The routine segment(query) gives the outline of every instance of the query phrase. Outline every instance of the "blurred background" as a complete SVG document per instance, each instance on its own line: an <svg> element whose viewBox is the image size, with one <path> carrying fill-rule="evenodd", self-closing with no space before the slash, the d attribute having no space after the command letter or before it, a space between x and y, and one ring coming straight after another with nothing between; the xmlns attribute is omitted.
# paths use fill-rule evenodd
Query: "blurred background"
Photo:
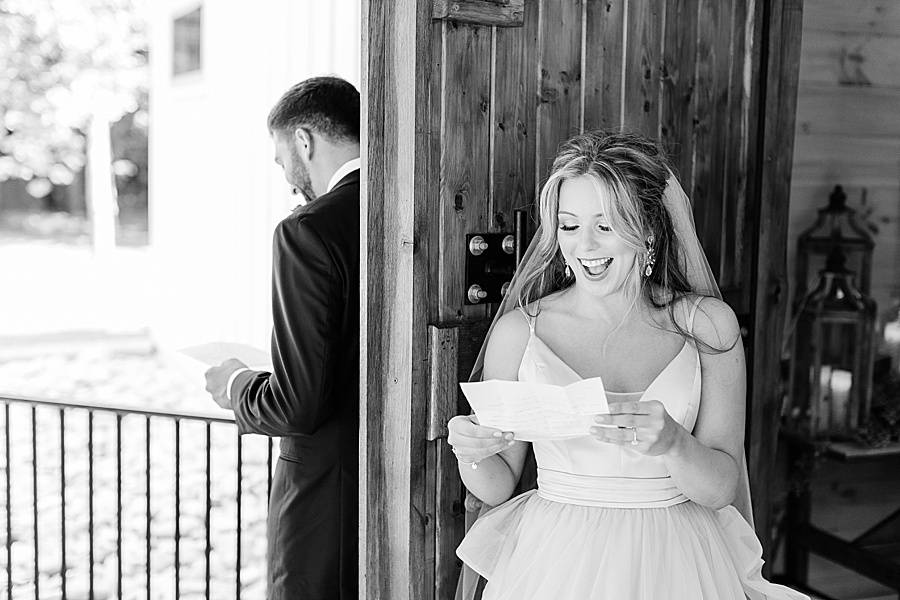
<svg viewBox="0 0 900 600"><path fill-rule="evenodd" d="M204 391L203 366L181 356L176 350L205 341L232 341L267 348L270 331L270 263L272 227L300 201L289 193L265 126L269 108L290 85L313 75L335 74L359 86L360 56L358 1L266 0L252 4L179 0L0 0L0 397L7 450L1 453L7 495L0 494L0 507L10 528L0 527L0 589L16 597L211 597L261 597L267 469L272 449L263 438L236 442L234 427Z"/></svg>

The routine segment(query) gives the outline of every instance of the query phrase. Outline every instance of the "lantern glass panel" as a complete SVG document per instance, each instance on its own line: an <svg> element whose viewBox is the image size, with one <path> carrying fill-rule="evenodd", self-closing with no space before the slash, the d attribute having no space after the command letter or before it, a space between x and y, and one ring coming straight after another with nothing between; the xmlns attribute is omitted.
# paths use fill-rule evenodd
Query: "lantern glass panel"
<svg viewBox="0 0 900 600"><path fill-rule="evenodd" d="M844 253L836 247L830 255L825 269L821 271L817 287L802 300L792 358L792 416L798 421L794 424L810 435L826 437L836 436L845 437L852 435L868 413L870 403L873 356L875 304L854 286L854 273L846 268Z"/></svg>

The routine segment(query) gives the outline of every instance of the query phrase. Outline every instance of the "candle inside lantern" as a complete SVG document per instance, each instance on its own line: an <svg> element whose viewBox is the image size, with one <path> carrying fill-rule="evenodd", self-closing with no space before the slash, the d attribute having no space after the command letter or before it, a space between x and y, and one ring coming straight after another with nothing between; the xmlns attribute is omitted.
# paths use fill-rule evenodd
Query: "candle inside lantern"
<svg viewBox="0 0 900 600"><path fill-rule="evenodd" d="M891 359L892 369L900 371L900 315L897 320L885 324L884 333L885 348Z"/></svg>
<svg viewBox="0 0 900 600"><path fill-rule="evenodd" d="M829 426L831 407L831 385L832 367L828 365L822 365L820 370L819 385L819 396L814 400L818 403L815 408L816 421L813 425L815 433L822 433L828 430Z"/></svg>
<svg viewBox="0 0 900 600"><path fill-rule="evenodd" d="M845 431L848 427L848 418L850 394L852 383L852 372L838 369L833 369L831 375L831 415L832 429L840 431Z"/></svg>

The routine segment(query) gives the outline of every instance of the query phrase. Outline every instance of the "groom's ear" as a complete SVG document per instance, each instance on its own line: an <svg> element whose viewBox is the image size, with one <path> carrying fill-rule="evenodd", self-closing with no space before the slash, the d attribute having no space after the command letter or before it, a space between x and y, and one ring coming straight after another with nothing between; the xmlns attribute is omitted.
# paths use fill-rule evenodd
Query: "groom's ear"
<svg viewBox="0 0 900 600"><path fill-rule="evenodd" d="M314 150L314 139L312 133L308 128L302 127L298 127L294 129L294 141L302 157L308 162L311 160Z"/></svg>

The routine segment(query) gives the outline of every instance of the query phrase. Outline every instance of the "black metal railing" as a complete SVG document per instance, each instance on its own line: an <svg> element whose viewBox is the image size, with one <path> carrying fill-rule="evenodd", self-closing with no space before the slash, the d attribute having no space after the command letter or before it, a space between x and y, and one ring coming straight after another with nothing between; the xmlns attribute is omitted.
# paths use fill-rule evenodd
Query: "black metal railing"
<svg viewBox="0 0 900 600"><path fill-rule="evenodd" d="M137 597L160 598L160 588L174 589L174 597L222 597L221 591L213 590L214 578L225 579L221 569L210 567L214 547L224 545L221 533L214 539L212 527L212 509L234 509L234 521L224 530L233 534L233 565L234 597L239 599L245 587L242 581L242 534L244 523L245 445L253 441L252 454L257 475L265 464L265 496L253 486L250 490L261 504L267 506L272 484L273 440L250 435L251 441L238 435L233 420L201 413L155 410L105 404L72 403L0 395L3 407L5 503L5 553L6 599L56 597L67 600L73 573L84 573L79 597ZM224 431L233 441L236 454L234 491L214 500L213 482L213 431ZM153 500L154 486L165 473L160 464L174 467L172 502L167 508L174 511L171 535L173 554L171 568L157 568L153 561L169 532L158 530L166 524ZM115 517L112 524L95 502L103 489L97 469L99 461L108 459L110 440L98 434L96 419L114 417ZM50 414L58 413L58 468L59 511L48 511L49 499L40 493L41 466L53 456L44 451ZM137 504L143 511L142 573L138 577L135 564L128 565L129 589L125 588L124 540L123 523L126 505L129 509L128 525L135 523L131 517ZM79 560L72 556L70 540L78 533L69 505L78 486L87 499L86 555ZM191 537L203 545L202 557L193 546L189 556L182 556L184 503L203 505L202 536L189 526ZM29 527L16 527L14 501L29 478L32 503L30 541L16 533ZM77 486L66 466L82 453L71 450L73 431L86 437L87 481ZM102 562L108 570L109 553L98 558L98 538L114 538L115 584L105 577L100 591L95 568ZM123 466L123 426L128 440L133 441L137 432L143 431L142 456ZM185 440L188 444L189 466L204 470L204 484L183 489ZM171 423L174 435L174 456L165 457L165 446L153 440L163 435L153 429L157 422ZM143 470L143 503L134 491L123 488L123 467L130 474ZM261 585L259 573L264 573L262 541L249 556L256 564L256 585ZM198 558L203 559L202 589L193 573L186 582L182 567L195 566ZM51 528L54 514L59 514L58 539L48 538L44 530ZM31 568L15 565L19 553L33 556ZM13 461L13 453L23 454L30 440L30 460ZM184 437L184 428L199 426L204 435ZM30 421L30 435L15 422L21 415ZM86 414L86 423L76 426L72 413ZM134 564L135 545L128 551ZM222 460L226 474L232 465ZM133 591L139 582L142 593ZM42 572L41 563L51 564ZM163 521L154 528L154 519ZM103 520L97 523L99 509Z"/></svg>

